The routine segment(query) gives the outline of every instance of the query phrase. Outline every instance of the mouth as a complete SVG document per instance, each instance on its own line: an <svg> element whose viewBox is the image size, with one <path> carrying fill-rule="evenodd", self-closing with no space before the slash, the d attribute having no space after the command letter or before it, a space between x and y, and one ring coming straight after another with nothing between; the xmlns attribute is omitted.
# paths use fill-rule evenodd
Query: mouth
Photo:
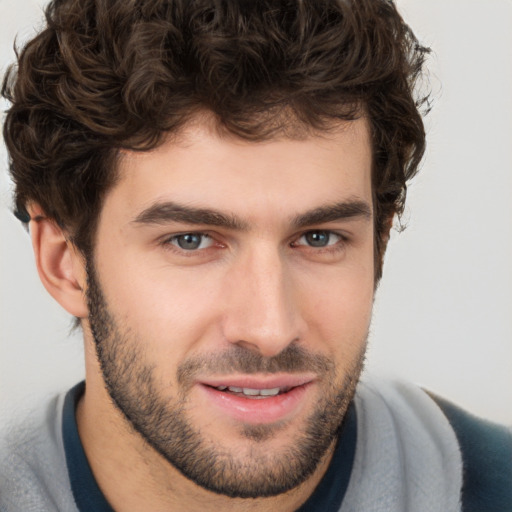
<svg viewBox="0 0 512 512"><path fill-rule="evenodd" d="M268 388L253 388L221 385L213 388L219 391L231 394L237 396L250 399L266 399L287 393L294 388L291 386Z"/></svg>
<svg viewBox="0 0 512 512"><path fill-rule="evenodd" d="M220 412L223 418L228 416L237 421L245 423L256 424L273 423L289 419L298 413L310 400L314 387L315 380L314 376L287 376L264 378L247 377L219 379L199 383L199 388L203 390L205 398L204 407L209 409L213 412Z"/></svg>

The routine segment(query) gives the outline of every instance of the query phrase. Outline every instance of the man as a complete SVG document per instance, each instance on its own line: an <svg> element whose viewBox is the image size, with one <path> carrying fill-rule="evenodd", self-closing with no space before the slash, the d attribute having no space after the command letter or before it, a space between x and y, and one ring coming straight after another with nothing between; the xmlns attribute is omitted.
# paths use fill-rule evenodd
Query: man
<svg viewBox="0 0 512 512"><path fill-rule="evenodd" d="M370 380L356 386L362 369L372 305L393 217L402 212L407 181L415 174L424 150L424 131L413 89L426 53L389 1L360 0L352 2L61 1L49 4L47 27L21 51L18 71L7 76L2 93L13 102L4 129L16 191L17 216L30 227L40 278L49 292L80 324L84 333L87 381L55 400L32 418L33 426L5 437L0 494L1 510L419 510L506 510L511 507L512 435L501 427L485 424L415 387Z"/></svg>

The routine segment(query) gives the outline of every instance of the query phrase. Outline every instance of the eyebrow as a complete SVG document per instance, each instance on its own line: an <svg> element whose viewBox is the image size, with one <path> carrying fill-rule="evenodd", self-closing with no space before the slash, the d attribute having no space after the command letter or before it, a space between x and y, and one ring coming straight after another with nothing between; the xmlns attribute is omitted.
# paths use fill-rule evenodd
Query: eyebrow
<svg viewBox="0 0 512 512"><path fill-rule="evenodd" d="M228 215L213 209L192 207L183 205L173 202L160 202L152 205L145 209L132 221L136 224L147 225L155 224L160 225L175 222L196 225L206 225L220 227L236 231L249 231L249 224L233 215ZM322 206L293 217L292 224L295 228L301 228L312 225L325 223L344 219L361 218L365 220L370 220L372 216L372 210L367 202L356 199Z"/></svg>
<svg viewBox="0 0 512 512"><path fill-rule="evenodd" d="M144 210L132 221L137 224L166 224L170 222L177 222L196 225L208 225L227 228L231 230L242 231L248 229L248 225L234 216L227 215L218 211L206 208L199 208L182 205L172 202L166 202L162 203L156 203Z"/></svg>
<svg viewBox="0 0 512 512"><path fill-rule="evenodd" d="M369 221L372 217L372 210L369 204L362 200L354 199L320 207L296 216L293 220L293 224L296 228L300 228L308 226L347 219L358 218Z"/></svg>

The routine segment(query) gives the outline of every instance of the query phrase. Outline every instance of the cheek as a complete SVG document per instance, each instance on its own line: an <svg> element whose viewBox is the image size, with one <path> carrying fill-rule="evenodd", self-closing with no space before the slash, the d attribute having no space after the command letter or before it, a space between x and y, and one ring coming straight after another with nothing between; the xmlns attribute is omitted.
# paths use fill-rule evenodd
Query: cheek
<svg viewBox="0 0 512 512"><path fill-rule="evenodd" d="M148 355L179 360L210 330L214 329L216 315L215 304L219 302L216 297L217 282L220 277L213 272L209 273L208 278L196 269L192 271L177 271L170 266L162 265L158 267L131 264L130 258L126 258L124 263L102 269L102 283L108 305L121 330L129 333L131 338L139 340L146 348Z"/></svg>
<svg viewBox="0 0 512 512"><path fill-rule="evenodd" d="M373 273L373 266L360 267L337 269L322 280L317 279L315 285L312 281L307 285L309 292L306 296L307 323L314 339L318 339L334 357L343 358L350 362L359 353L366 341L372 312L374 288Z"/></svg>

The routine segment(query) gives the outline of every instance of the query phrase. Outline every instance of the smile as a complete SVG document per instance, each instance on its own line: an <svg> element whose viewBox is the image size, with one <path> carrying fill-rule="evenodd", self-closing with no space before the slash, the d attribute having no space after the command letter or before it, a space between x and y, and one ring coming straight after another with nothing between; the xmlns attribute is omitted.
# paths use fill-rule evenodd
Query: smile
<svg viewBox="0 0 512 512"><path fill-rule="evenodd" d="M287 392L292 388L288 386L281 388L280 387L270 388L266 388L260 389L243 387L231 386L225 386L221 385L216 387L217 390L230 393L237 395L241 395L248 398L262 398L273 397Z"/></svg>
<svg viewBox="0 0 512 512"><path fill-rule="evenodd" d="M220 378L198 383L204 397L203 405L214 414L220 413L223 418L229 417L238 422L253 424L267 424L283 421L294 417L302 410L306 403L312 403L312 394L315 388L315 376L283 375L279 377L260 378L251 376Z"/></svg>

